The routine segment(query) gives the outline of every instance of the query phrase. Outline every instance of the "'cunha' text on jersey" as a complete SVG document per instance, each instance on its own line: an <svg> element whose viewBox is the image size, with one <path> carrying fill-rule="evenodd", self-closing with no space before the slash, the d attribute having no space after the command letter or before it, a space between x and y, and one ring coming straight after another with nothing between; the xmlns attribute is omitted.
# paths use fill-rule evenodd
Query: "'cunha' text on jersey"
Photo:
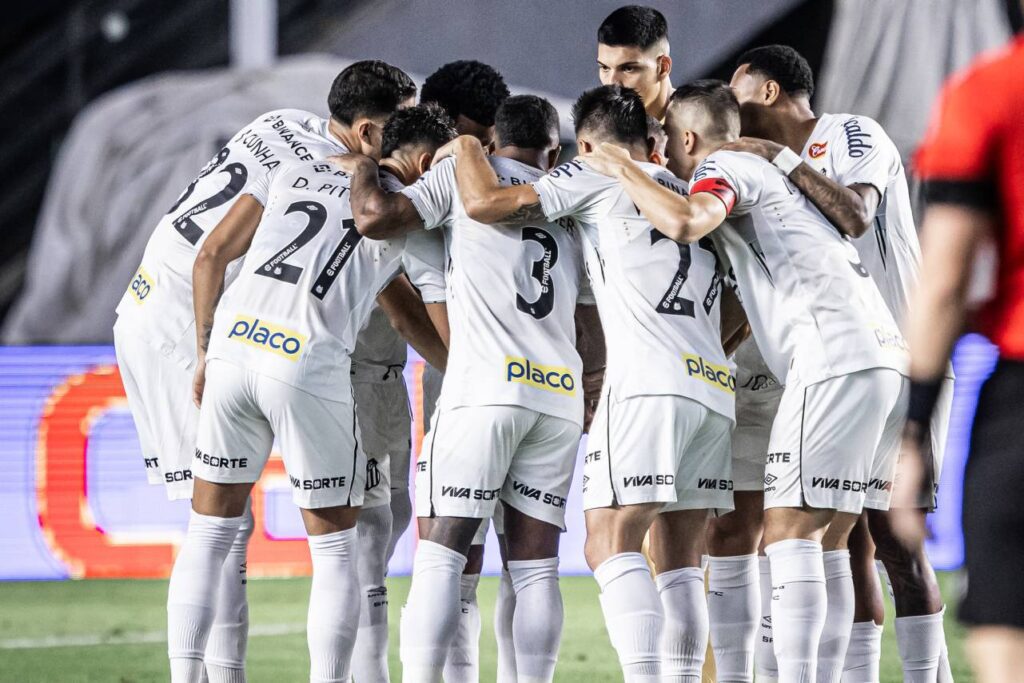
<svg viewBox="0 0 1024 683"><path fill-rule="evenodd" d="M200 172L182 193L157 225L146 247L142 261L117 309L119 325L129 325L150 345L187 366L196 356L192 292L192 271L196 255L209 233L221 220L239 196L261 180L297 165L347 151L329 131L329 121L302 110L284 109L263 114L235 135Z"/></svg>

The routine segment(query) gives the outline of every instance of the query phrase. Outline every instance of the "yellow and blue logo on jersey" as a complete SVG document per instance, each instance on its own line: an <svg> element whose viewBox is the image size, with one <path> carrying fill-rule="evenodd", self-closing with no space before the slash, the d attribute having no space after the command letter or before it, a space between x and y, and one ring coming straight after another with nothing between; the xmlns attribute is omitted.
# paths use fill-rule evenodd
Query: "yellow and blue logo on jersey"
<svg viewBox="0 0 1024 683"><path fill-rule="evenodd" d="M575 395L575 381L570 370L564 367L538 365L525 358L505 356L506 381L520 383L547 391L570 396Z"/></svg>
<svg viewBox="0 0 1024 683"><path fill-rule="evenodd" d="M684 353L682 357L689 377L698 379L717 389L730 393L735 393L736 385L735 378L727 366L713 364L697 354Z"/></svg>
<svg viewBox="0 0 1024 683"><path fill-rule="evenodd" d="M259 349L268 351L292 361L296 361L300 356L308 340L307 336L279 325L263 321L258 318L239 314L236 318L227 337L245 343Z"/></svg>
<svg viewBox="0 0 1024 683"><path fill-rule="evenodd" d="M142 304L149 295L155 282L151 276L140 266L132 280L129 289L137 304Z"/></svg>

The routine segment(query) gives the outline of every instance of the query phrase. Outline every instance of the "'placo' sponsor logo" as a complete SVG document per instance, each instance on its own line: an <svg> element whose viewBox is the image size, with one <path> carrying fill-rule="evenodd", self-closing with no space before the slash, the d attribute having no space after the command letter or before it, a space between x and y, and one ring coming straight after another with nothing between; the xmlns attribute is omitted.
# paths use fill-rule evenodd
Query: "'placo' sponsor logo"
<svg viewBox="0 0 1024 683"><path fill-rule="evenodd" d="M684 353L683 358L688 376L702 381L717 389L730 393L735 393L736 385L735 378L727 366L710 363L700 356L693 354Z"/></svg>
<svg viewBox="0 0 1024 683"><path fill-rule="evenodd" d="M129 289L137 304L142 304L150 293L154 284L153 278L140 266L132 280Z"/></svg>
<svg viewBox="0 0 1024 683"><path fill-rule="evenodd" d="M278 325L240 314L236 318L227 337L294 361L300 356L308 339L305 335Z"/></svg>
<svg viewBox="0 0 1024 683"><path fill-rule="evenodd" d="M575 381L569 369L564 367L538 365L525 358L506 356L505 362L506 368L506 381L520 383L556 393L571 396L575 396Z"/></svg>

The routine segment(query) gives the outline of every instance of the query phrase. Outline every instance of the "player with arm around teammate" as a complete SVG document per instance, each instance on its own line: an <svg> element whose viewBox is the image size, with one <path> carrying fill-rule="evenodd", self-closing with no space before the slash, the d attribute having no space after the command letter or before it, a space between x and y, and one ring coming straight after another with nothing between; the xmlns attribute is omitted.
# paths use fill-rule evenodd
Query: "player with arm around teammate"
<svg viewBox="0 0 1024 683"><path fill-rule="evenodd" d="M347 66L333 82L327 101L332 115L327 120L305 111L285 109L264 113L232 137L186 188L156 228L147 245L142 261L119 307L114 336L121 376L139 434L149 481L165 483L170 499L187 498L193 494L192 462L198 416L191 389L197 354L192 295L194 262L214 227L255 185L264 181L268 175L354 146L369 145L380 135L381 121L353 109L351 104L374 94L375 88L393 90L398 98L414 96L415 88L406 75L382 62L366 61ZM245 589L246 545L254 524L248 511L221 571L220 592L205 653L191 646L190 653L213 681L243 681L248 621Z"/></svg>
<svg viewBox="0 0 1024 683"><path fill-rule="evenodd" d="M846 114L815 114L808 103L814 88L813 74L805 58L789 46L774 45L754 49L741 56L731 84L740 104L743 135L740 148L786 166L789 178L841 232L850 237L866 270L870 273L900 329L905 332L908 301L919 274L920 250L904 169L898 151L879 124L866 116ZM849 545L855 592L855 624L846 658L846 677L853 681L877 681L881 646L882 597L875 567L875 556L880 560L892 585L897 618L895 626L905 677L933 680L952 681L943 631L943 601L923 545L908 550L894 538L886 509L874 509L871 499ZM949 367L929 432L928 494L917 499L915 508L922 517L934 509L952 398L953 373ZM830 658L842 658L842 641L838 638Z"/></svg>
<svg viewBox="0 0 1024 683"><path fill-rule="evenodd" d="M828 540L828 550L841 549L866 500L882 499L889 492L871 487L871 481L891 481L898 445L895 434L905 402L905 344L893 318L854 249L774 165L751 154L719 150L739 134L739 105L726 84L703 80L676 90L666 119L670 164L691 181L689 198L664 190L632 163L625 152L605 145L587 162L620 179L639 208L661 230L677 241L691 242L710 235L728 260L756 341L774 375L786 385L771 432L769 451L777 456L765 465L765 550L770 559L773 588L772 618L780 681L836 680L842 669L832 666L825 679L817 678L817 655L826 621L827 592L822 540ZM837 615L829 631L850 630L852 615ZM831 524L831 540L824 536ZM829 575L842 575L840 567Z"/></svg>
<svg viewBox="0 0 1024 683"><path fill-rule="evenodd" d="M549 221L568 216L582 224L587 262L605 335L607 366L604 389L590 433L585 468L584 500L588 532L586 553L602 591L601 602L610 636L627 681L655 680L662 676L700 676L707 640L707 616L701 560L708 509L731 509L732 501L728 451L734 388L720 340L719 296L722 283L715 249L709 242L680 248L651 226L618 183L577 162L565 164L533 184L502 187L475 142L460 136L453 142L460 193L471 217L483 222L544 215ZM686 193L684 185L665 169L649 162L647 116L637 92L618 86L605 86L583 93L573 108L579 148L587 152L605 140L624 145L644 172L673 192ZM640 548L649 529L657 582L653 580Z"/></svg>
<svg viewBox="0 0 1024 683"><path fill-rule="evenodd" d="M348 203L349 178L326 161L305 163L254 189L251 198L260 208L251 213L233 209L207 242L217 241L217 233L251 235L251 244L239 268L239 276L215 308L207 353L207 374L197 375L196 394L202 403L195 458L197 486L189 532L172 574L168 605L172 654L205 637L204 605L216 598L216 588L203 578L221 559L224 532L236 523L237 509L259 476L275 440L281 449L296 503L300 506L309 537L314 575L307 628L311 659L311 680L346 680L360 611L355 522L364 494L365 457L360 447L350 379L349 355L376 295L398 270L403 250L401 240L362 240L352 221ZM223 280L223 266L196 277L196 310L212 308ZM438 143L416 137L391 157L431 155ZM383 96L363 105L376 117L396 105ZM215 245L210 260L233 246L227 240ZM384 180L398 190L402 183L387 171Z"/></svg>

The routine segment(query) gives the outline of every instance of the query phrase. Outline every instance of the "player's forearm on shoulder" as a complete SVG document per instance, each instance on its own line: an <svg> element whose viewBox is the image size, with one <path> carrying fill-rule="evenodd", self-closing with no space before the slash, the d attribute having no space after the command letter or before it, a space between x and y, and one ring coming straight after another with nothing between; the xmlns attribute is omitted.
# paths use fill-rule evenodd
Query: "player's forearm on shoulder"
<svg viewBox="0 0 1024 683"><path fill-rule="evenodd" d="M528 207L539 204L539 199L530 185L506 187L501 186L479 143L473 144L472 140L467 140L458 146L455 169L460 198L468 216L481 223L496 223L504 220Z"/></svg>
<svg viewBox="0 0 1024 683"><path fill-rule="evenodd" d="M967 313L967 292L978 246L993 229L993 217L985 211L952 205L935 205L927 208L922 228L922 257L921 277L911 301L908 316L908 332L911 360L910 371L912 379L933 380L943 376L955 342L963 330Z"/></svg>
<svg viewBox="0 0 1024 683"><path fill-rule="evenodd" d="M618 178L629 196L647 219L659 232L676 241L689 243L697 240L706 233L697 234L697 226L693 225L693 213L689 198L683 197L660 185L635 164L629 164L623 168Z"/></svg>
<svg viewBox="0 0 1024 683"><path fill-rule="evenodd" d="M806 163L802 163L788 176L801 191L841 233L853 238L859 237L867 232L870 227L874 217L863 197L853 190L842 185L815 170Z"/></svg>
<svg viewBox="0 0 1024 683"><path fill-rule="evenodd" d="M362 166L353 176L350 185L351 207L357 231L363 236L373 239L389 239L422 228L423 223L411 200L403 194L386 192L380 185L376 165L368 163Z"/></svg>

